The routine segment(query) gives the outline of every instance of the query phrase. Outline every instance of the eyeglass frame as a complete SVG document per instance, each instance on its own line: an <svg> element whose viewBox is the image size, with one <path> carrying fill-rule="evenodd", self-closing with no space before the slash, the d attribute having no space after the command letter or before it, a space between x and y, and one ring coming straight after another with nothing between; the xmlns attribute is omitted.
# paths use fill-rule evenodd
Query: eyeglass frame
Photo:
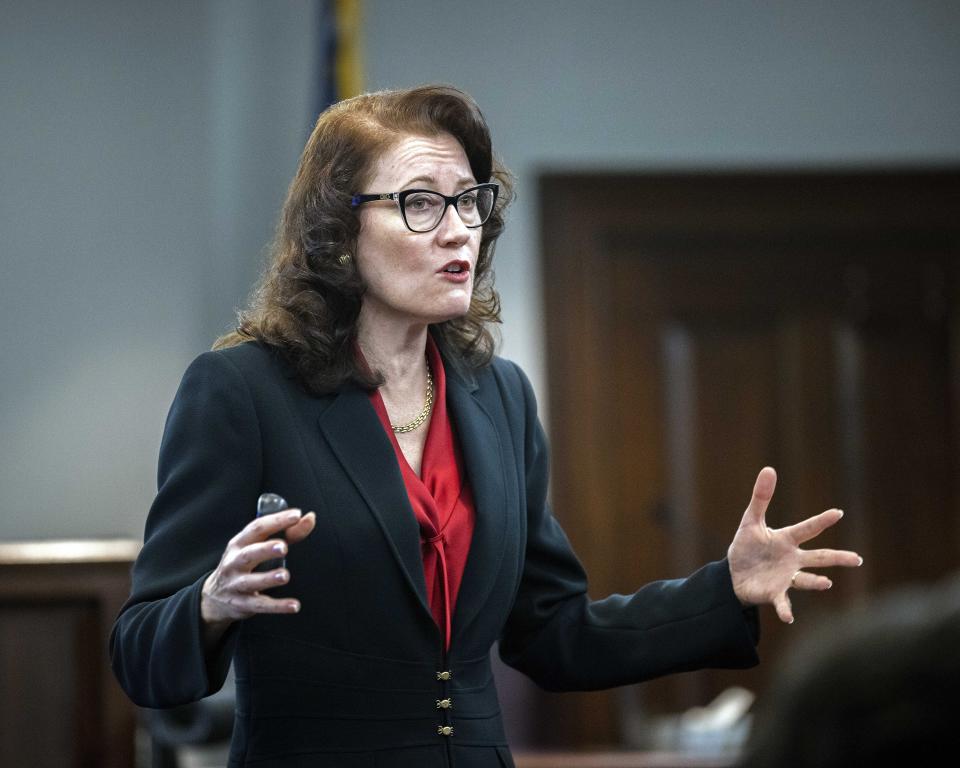
<svg viewBox="0 0 960 768"><path fill-rule="evenodd" d="M392 200L396 202L405 226L413 233L425 233L434 231L442 222L448 207L453 206L460 217L458 202L463 196L481 189L491 189L493 193L493 199L489 213L482 223L471 225L464 222L464 226L471 229L483 226L493 214L498 197L500 185L494 182L488 182L473 186L453 196L447 196L437 191L423 188L412 189L389 193L354 194L351 199L351 208L356 208L365 203L386 200ZM414 230L407 221L404 203L408 196L416 193L429 193L444 199L444 208L435 225L427 230Z"/></svg>

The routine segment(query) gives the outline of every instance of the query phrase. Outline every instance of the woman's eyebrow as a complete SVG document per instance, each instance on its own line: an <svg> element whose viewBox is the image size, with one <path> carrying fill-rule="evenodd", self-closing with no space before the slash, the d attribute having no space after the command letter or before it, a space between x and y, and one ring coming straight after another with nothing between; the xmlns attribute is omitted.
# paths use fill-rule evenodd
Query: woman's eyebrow
<svg viewBox="0 0 960 768"><path fill-rule="evenodd" d="M431 175L420 175L410 179L399 188L404 189L416 183L423 183L433 185L437 184L436 178ZM460 176L457 180L457 186L474 186L476 183L472 176Z"/></svg>
<svg viewBox="0 0 960 768"><path fill-rule="evenodd" d="M405 188L416 183L423 183L435 185L436 181L435 177L428 175L422 175L411 178L400 187Z"/></svg>

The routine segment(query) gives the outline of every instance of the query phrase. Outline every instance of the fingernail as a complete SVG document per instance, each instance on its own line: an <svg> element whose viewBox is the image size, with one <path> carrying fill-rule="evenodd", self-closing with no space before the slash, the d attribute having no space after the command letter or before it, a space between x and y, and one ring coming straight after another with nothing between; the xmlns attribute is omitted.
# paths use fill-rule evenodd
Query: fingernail
<svg viewBox="0 0 960 768"><path fill-rule="evenodd" d="M299 612L300 610L300 604L297 602L291 602L289 605L290 609L294 612Z"/></svg>
<svg viewBox="0 0 960 768"><path fill-rule="evenodd" d="M831 589L833 585L832 582L832 581L827 583L826 589Z"/></svg>
<svg viewBox="0 0 960 768"><path fill-rule="evenodd" d="M300 509L292 509L288 510L287 519L290 520L295 520L301 517L302 513Z"/></svg>
<svg viewBox="0 0 960 768"><path fill-rule="evenodd" d="M282 571L277 573L276 573L274 577L277 581L284 582L287 580L287 571Z"/></svg>
<svg viewBox="0 0 960 768"><path fill-rule="evenodd" d="M792 616L788 622L788 624L792 625L794 623L794 619Z"/></svg>
<svg viewBox="0 0 960 768"><path fill-rule="evenodd" d="M843 517L844 513L845 512L841 509L838 510L839 515L838 519Z"/></svg>
<svg viewBox="0 0 960 768"><path fill-rule="evenodd" d="M863 562L863 558L859 556L859 560L857 566L862 566Z"/></svg>
<svg viewBox="0 0 960 768"><path fill-rule="evenodd" d="M286 546L281 542L277 542L279 543L274 544L272 548L275 553L281 554L285 554Z"/></svg>

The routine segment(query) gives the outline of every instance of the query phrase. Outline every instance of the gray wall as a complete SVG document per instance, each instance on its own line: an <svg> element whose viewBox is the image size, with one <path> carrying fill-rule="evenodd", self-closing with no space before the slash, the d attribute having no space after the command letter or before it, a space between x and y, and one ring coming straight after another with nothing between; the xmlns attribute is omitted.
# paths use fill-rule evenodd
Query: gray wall
<svg viewBox="0 0 960 768"><path fill-rule="evenodd" d="M156 453L166 410L186 363L228 326L254 278L313 114L318 39L315 6L307 1L146 2L47 0L0 2L0 408L0 539L139 534L154 488ZM493 127L496 147L519 177L519 197L497 258L505 312L504 353L522 363L544 395L540 282L550 278L537 253L535 179L540 170L577 167L630 168L820 166L959 162L960 154L960 4L953 2L791 2L512 0L366 0L365 49L369 89L439 80L457 83L476 96Z"/></svg>
<svg viewBox="0 0 960 768"><path fill-rule="evenodd" d="M313 117L318 14L310 2L130 2L126 0L0 2L0 321L4 332L0 341L0 539L51 537L141 535L145 513L155 487L156 454L166 412L186 363L227 327L258 272L260 258Z"/></svg>
<svg viewBox="0 0 960 768"><path fill-rule="evenodd" d="M595 168L620 169L860 165L960 162L960 2L856 0L488 0L479 3L442 0L370 0L367 24L368 88L378 88L441 80L459 84L476 98L493 128L495 146L519 178L519 197L498 254L497 274L504 307L504 353L525 366L542 400L545 396L540 281L549 278L549 253L543 270L539 265L535 191L537 172L548 169Z"/></svg>

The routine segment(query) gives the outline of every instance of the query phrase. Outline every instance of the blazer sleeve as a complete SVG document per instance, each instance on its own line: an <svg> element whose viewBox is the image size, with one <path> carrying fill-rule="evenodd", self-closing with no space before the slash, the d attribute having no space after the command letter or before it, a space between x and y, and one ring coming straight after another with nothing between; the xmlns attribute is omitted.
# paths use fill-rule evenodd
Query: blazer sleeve
<svg viewBox="0 0 960 768"><path fill-rule="evenodd" d="M217 691L223 684L231 659L238 626L235 622L209 658L204 653L200 607L202 584L218 563L229 540L253 518L261 473L261 440L254 404L240 372L224 354L213 352L200 355L186 371L167 418L158 464L158 492L147 519L144 545L133 567L131 595L115 622L110 639L111 666L122 687L136 704L148 707L168 707L193 701Z"/></svg>
<svg viewBox="0 0 960 768"><path fill-rule="evenodd" d="M741 668L756 665L759 628L756 608L744 608L735 595L726 561L710 563L687 578L649 583L631 595L615 594L599 600L589 599L587 577L546 500L549 462L545 435L537 417L533 391L523 372L513 365L518 381L514 391L522 392L523 443L528 525L524 566L518 592L499 644L502 659L548 690L592 690L639 682L666 674L708 667Z"/></svg>

